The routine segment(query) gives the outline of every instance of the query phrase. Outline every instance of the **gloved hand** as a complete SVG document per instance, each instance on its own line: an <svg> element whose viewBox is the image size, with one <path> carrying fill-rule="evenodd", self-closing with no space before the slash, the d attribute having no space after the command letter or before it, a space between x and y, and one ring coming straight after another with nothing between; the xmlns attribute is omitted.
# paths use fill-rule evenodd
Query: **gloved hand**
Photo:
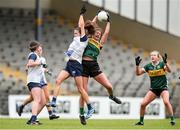
<svg viewBox="0 0 180 130"><path fill-rule="evenodd" d="M162 55L163 60L166 65L167 61L167 53L165 53L163 57Z"/></svg>
<svg viewBox="0 0 180 130"><path fill-rule="evenodd" d="M107 15L108 19L107 17L107 22L110 22L110 16L108 12L107 11Z"/></svg>
<svg viewBox="0 0 180 130"><path fill-rule="evenodd" d="M135 60L136 66L140 66L139 65L142 60L140 57L140 56L136 57Z"/></svg>
<svg viewBox="0 0 180 130"><path fill-rule="evenodd" d="M85 5L83 5L80 11L80 15L82 15L86 12L86 8Z"/></svg>
<svg viewBox="0 0 180 130"><path fill-rule="evenodd" d="M43 69L44 68L47 68L48 67L47 64L42 64Z"/></svg>

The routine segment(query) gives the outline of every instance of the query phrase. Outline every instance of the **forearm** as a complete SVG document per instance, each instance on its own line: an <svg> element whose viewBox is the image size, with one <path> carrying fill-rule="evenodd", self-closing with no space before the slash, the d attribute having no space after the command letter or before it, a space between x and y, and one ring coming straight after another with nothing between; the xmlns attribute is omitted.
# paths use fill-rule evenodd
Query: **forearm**
<svg viewBox="0 0 180 130"><path fill-rule="evenodd" d="M79 20L79 24L78 22L81 32L81 36L84 36L85 35L85 31L84 27L85 25L83 15L81 13Z"/></svg>
<svg viewBox="0 0 180 130"><path fill-rule="evenodd" d="M110 22L107 22L105 30L101 39L101 44L104 44L106 42L110 32Z"/></svg>
<svg viewBox="0 0 180 130"><path fill-rule="evenodd" d="M136 66L136 75L139 75L139 66Z"/></svg>
<svg viewBox="0 0 180 130"><path fill-rule="evenodd" d="M84 28L84 20L83 15L80 15L78 25L80 28Z"/></svg>
<svg viewBox="0 0 180 130"><path fill-rule="evenodd" d="M109 35L110 29L110 22L107 22L106 27L104 33L104 34Z"/></svg>
<svg viewBox="0 0 180 130"><path fill-rule="evenodd" d="M136 75L138 76L144 73L142 69L143 68L141 68L138 66L136 66Z"/></svg>
<svg viewBox="0 0 180 130"><path fill-rule="evenodd" d="M27 67L33 67L41 65L41 63L37 61L33 62L29 62L27 65Z"/></svg>
<svg viewBox="0 0 180 130"><path fill-rule="evenodd" d="M92 21L93 23L97 23L97 14L93 19Z"/></svg>
<svg viewBox="0 0 180 130"><path fill-rule="evenodd" d="M171 71L170 65L167 63L165 64L166 70L166 71L170 73Z"/></svg>

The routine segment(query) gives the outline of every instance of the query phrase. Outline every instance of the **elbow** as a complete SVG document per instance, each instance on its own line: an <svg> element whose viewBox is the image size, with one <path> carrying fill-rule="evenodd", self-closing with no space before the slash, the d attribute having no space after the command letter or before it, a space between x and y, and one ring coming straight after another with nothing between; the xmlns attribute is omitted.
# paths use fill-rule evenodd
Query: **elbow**
<svg viewBox="0 0 180 130"><path fill-rule="evenodd" d="M79 27L82 28L84 28L84 23L79 23Z"/></svg>
<svg viewBox="0 0 180 130"><path fill-rule="evenodd" d="M140 76L140 74L138 73L136 73L136 76Z"/></svg>
<svg viewBox="0 0 180 130"><path fill-rule="evenodd" d="M109 31L105 31L104 34L105 35L108 37L110 31L108 30Z"/></svg>
<svg viewBox="0 0 180 130"><path fill-rule="evenodd" d="M171 73L172 72L169 68L168 72Z"/></svg>
<svg viewBox="0 0 180 130"><path fill-rule="evenodd" d="M137 76L141 75L137 72L136 71L136 76Z"/></svg>

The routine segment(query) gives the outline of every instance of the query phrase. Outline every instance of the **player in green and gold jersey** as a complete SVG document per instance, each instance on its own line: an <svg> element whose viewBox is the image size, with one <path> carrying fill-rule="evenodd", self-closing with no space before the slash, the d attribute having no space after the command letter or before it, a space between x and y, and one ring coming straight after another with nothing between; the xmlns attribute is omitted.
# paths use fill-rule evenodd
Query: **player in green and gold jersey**
<svg viewBox="0 0 180 130"><path fill-rule="evenodd" d="M108 17L106 25L105 30L103 33L102 30L97 24L97 15L92 21L92 25L96 26L95 27L95 31L93 35L88 39L88 44L85 49L82 60L83 70L83 86L86 91L87 91L88 81L91 76L93 78L108 90L109 98L118 104L121 104L121 100L114 96L113 93L113 89L112 85L109 81L106 76L100 69L99 65L97 61L99 55L102 48L102 47L107 40L110 30L110 21L109 16L107 13ZM80 120L83 125L83 119L82 121L84 114L84 101L81 95L80 100ZM90 117L86 116L86 120L87 119Z"/></svg>
<svg viewBox="0 0 180 130"><path fill-rule="evenodd" d="M150 80L151 86L150 84L150 89L145 96L141 104L140 111L140 121L135 125L144 125L144 119L145 109L147 105L151 102L157 97L161 97L163 100L164 104L168 111L171 117L171 125L175 125L175 121L173 113L173 110L169 100L169 94L167 86L168 86L167 83L166 72L169 72L170 74L171 70L169 65L167 62L167 54L165 54L161 59L161 56L159 52L157 51L152 51L150 54L151 61L150 63L145 65L143 68L139 67L139 65L142 59L139 56L135 58L136 66L136 74L137 76L141 75L145 73L148 73ZM163 59L162 61L160 60Z"/></svg>

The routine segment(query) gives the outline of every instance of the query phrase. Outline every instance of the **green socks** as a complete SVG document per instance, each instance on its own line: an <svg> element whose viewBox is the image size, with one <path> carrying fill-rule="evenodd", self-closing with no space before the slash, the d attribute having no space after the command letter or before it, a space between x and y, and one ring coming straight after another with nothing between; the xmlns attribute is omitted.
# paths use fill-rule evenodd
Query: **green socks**
<svg viewBox="0 0 180 130"><path fill-rule="evenodd" d="M84 115L84 108L80 108L80 115Z"/></svg>
<svg viewBox="0 0 180 130"><path fill-rule="evenodd" d="M171 122L175 122L175 120L174 116L171 116Z"/></svg>
<svg viewBox="0 0 180 130"><path fill-rule="evenodd" d="M144 116L142 117L140 117L140 122L144 122Z"/></svg>

